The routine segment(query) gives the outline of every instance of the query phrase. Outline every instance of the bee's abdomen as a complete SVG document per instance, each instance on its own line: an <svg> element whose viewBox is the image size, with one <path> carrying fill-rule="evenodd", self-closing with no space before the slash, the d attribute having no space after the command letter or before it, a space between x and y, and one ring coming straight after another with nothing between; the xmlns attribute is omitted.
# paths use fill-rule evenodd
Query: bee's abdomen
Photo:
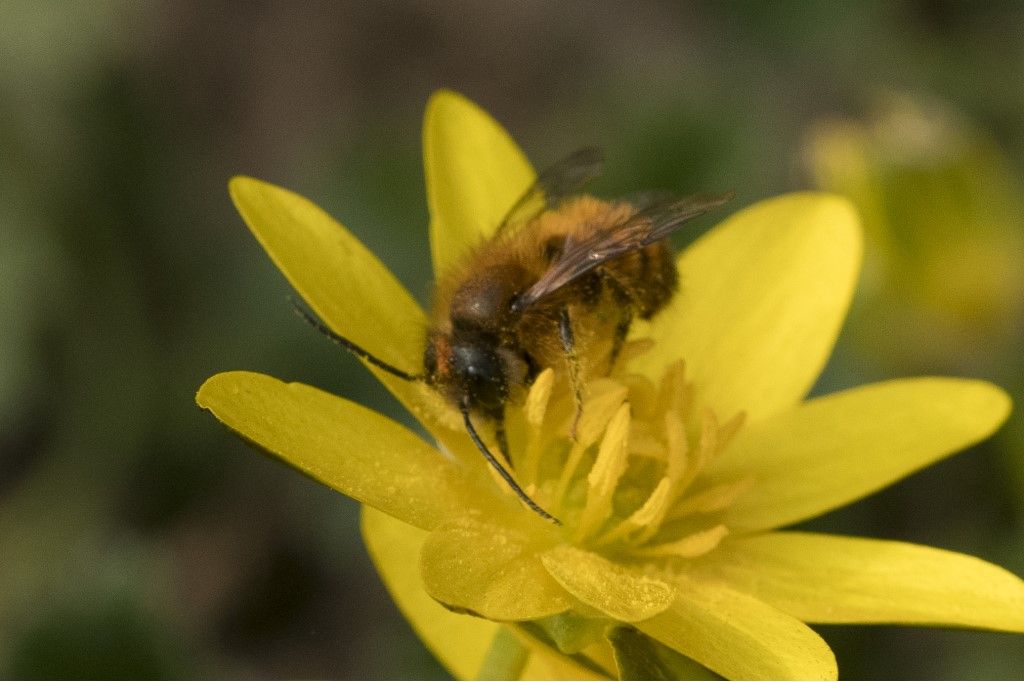
<svg viewBox="0 0 1024 682"><path fill-rule="evenodd" d="M622 304L632 306L641 318L648 319L666 305L676 291L678 284L678 274L672 250L666 239L606 263L603 267L606 276L614 280Z"/></svg>

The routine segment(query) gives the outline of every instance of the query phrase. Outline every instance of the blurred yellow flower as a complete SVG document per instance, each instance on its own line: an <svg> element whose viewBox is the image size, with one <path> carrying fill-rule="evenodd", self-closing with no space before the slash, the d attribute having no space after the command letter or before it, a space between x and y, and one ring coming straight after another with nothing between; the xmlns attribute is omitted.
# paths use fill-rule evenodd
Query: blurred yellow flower
<svg viewBox="0 0 1024 682"><path fill-rule="evenodd" d="M861 249L859 221L847 201L825 194L795 194L763 202L741 211L697 241L678 258L684 285L670 306L648 324L636 324L619 370L590 383L577 441L567 438L572 409L563 378L546 370L507 414L515 475L533 497L565 522L555 527L524 507L488 467L438 397L420 383L407 383L369 367L437 439L438 449L382 415L313 388L249 372L218 373L202 386L196 400L231 429L311 476L364 503L363 537L386 585L419 635L453 674L461 678L673 678L714 673L730 678L835 678L838 670L831 649L806 623L907 623L1024 631L1024 582L1002 569L972 557L912 544L777 530L852 502L989 435L1006 419L1011 402L1001 389L981 381L929 378L885 382L804 401L833 346L858 277ZM290 282L330 328L413 374L421 365L426 316L400 284L346 229L304 198L252 178L235 178L229 188L241 215ZM534 176L534 171L506 132L484 112L454 92L439 92L428 105L423 137L434 271L441 273L495 226Z"/></svg>
<svg viewBox="0 0 1024 682"><path fill-rule="evenodd" d="M806 161L818 187L850 197L863 217L868 246L856 336L869 349L885 348L884 358L894 367L961 367L988 374L1002 370L998 363L1019 358L1019 332L1024 319L1024 188L1019 173L994 140L941 102L905 95L882 97L873 114L863 121L834 119L820 121L807 137Z"/></svg>

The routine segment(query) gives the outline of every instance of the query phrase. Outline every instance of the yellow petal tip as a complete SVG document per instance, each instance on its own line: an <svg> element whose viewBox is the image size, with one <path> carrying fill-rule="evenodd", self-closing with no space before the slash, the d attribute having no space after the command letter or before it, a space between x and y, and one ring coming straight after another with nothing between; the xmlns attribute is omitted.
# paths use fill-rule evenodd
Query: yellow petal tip
<svg viewBox="0 0 1024 682"><path fill-rule="evenodd" d="M228 182L228 192L233 204L246 222L252 227L251 220L255 218L256 207L272 192L292 194L289 191L260 179L244 175L237 175L230 178Z"/></svg>
<svg viewBox="0 0 1024 682"><path fill-rule="evenodd" d="M814 216L814 220L808 220L808 224L823 229L831 231L837 239L841 239L859 256L863 249L863 237L862 222L857 208L847 197L837 194L825 192L794 192L763 202L768 206L777 203L778 208L786 207L792 211Z"/></svg>
<svg viewBox="0 0 1024 682"><path fill-rule="evenodd" d="M1008 419L1013 409L1013 400L1010 394L1002 388L989 382L980 380L974 380L970 382L976 385L978 392L978 405L989 410L992 418L992 432L998 430Z"/></svg>
<svg viewBox="0 0 1024 682"><path fill-rule="evenodd" d="M426 116L428 117L438 109L448 106L467 106L474 109L480 108L474 102L464 95L457 91L446 88L442 88L433 92L428 99L426 110Z"/></svg>
<svg viewBox="0 0 1024 682"><path fill-rule="evenodd" d="M224 385L240 375L252 373L241 371L230 371L218 373L206 379L197 390L195 397L196 404L203 409L211 410L211 404L210 399L216 390L221 389Z"/></svg>
<svg viewBox="0 0 1024 682"><path fill-rule="evenodd" d="M229 194L234 202L237 204L239 195L250 189L260 185L265 185L266 183L253 177L244 175L236 175L229 178L228 185Z"/></svg>

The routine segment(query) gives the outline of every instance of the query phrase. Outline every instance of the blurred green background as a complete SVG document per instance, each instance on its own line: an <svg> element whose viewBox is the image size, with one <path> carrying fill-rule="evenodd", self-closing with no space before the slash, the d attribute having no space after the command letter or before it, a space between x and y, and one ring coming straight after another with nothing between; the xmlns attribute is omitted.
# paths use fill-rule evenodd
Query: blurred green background
<svg viewBox="0 0 1024 682"><path fill-rule="evenodd" d="M365 240L422 301L430 294L419 134L425 100L438 86L455 88L482 104L510 129L539 166L587 143L605 148L609 171L595 189L609 196L657 186L688 191L736 188L735 208L783 191L822 187L850 194L865 214L869 253L854 309L818 393L887 377L927 373L987 377L1013 392L1019 411L994 439L809 527L927 543L979 555L1024 575L1024 437L1022 368L1024 101L1024 5L1019 2L568 3L256 3L3 0L0 17L0 677L444 678L392 605L361 547L355 503L250 450L193 404L195 388L217 370L252 369L329 389L398 417L401 413L363 369L296 319L287 305L288 287L242 224L228 200L225 183L232 174L252 174L309 195ZM1024 642L1019 636L906 628L824 628L846 678L999 678L1024 676Z"/></svg>

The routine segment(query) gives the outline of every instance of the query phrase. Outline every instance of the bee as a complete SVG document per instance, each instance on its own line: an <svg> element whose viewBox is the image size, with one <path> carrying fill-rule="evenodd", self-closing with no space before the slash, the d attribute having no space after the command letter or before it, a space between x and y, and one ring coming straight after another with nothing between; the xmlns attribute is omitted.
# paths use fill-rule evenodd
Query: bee
<svg viewBox="0 0 1024 682"><path fill-rule="evenodd" d="M462 265L441 276L434 296L431 325L427 331L422 374L413 375L387 364L345 338L336 335L305 310L297 308L306 320L355 355L404 380L425 382L459 410L468 433L484 457L528 507L551 522L559 522L529 497L509 472L510 461L504 429L504 411L516 387L527 387L543 368L565 369L577 404L572 437L582 409L583 376L611 371L635 318L649 319L663 309L677 290L679 276L668 236L688 221L726 203L733 195L697 195L681 199L652 195L633 200L605 201L581 193L585 184L600 174L604 160L599 149L586 147L544 170L517 200L494 233L465 256ZM480 437L473 416L493 422L502 460L495 456Z"/></svg>

